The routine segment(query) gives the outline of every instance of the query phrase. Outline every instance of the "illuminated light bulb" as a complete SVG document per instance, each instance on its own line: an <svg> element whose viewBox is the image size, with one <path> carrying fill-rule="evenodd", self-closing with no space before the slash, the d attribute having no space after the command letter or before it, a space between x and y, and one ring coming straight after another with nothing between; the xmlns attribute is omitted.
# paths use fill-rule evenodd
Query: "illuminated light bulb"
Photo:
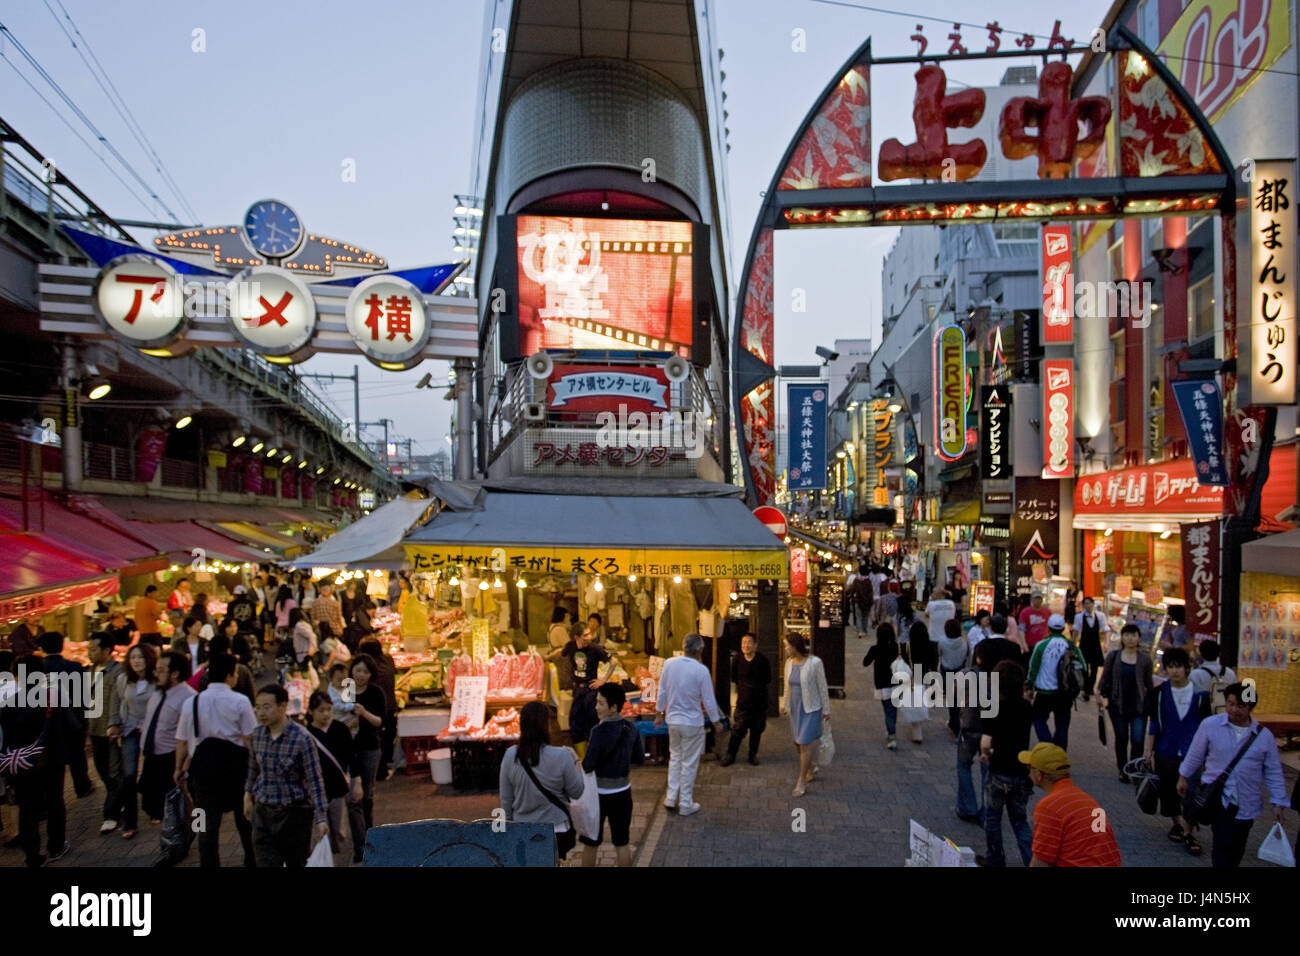
<svg viewBox="0 0 1300 956"><path fill-rule="evenodd" d="M634 582L638 579L636 574L631 574L627 576L629 583Z"/></svg>
<svg viewBox="0 0 1300 956"><path fill-rule="evenodd" d="M241 446L245 443L247 439L245 435L240 435L233 441L232 446L237 448Z"/></svg>
<svg viewBox="0 0 1300 956"><path fill-rule="evenodd" d="M266 452L266 456L268 459L272 457L277 453L278 449L273 447Z"/></svg>
<svg viewBox="0 0 1300 956"><path fill-rule="evenodd" d="M517 588L522 589L526 589L528 586L526 579L521 576L517 579L516 584Z"/></svg>
<svg viewBox="0 0 1300 956"><path fill-rule="evenodd" d="M480 591L485 591L489 589L489 584L484 580L480 580L478 587Z"/></svg>
<svg viewBox="0 0 1300 956"><path fill-rule="evenodd" d="M593 588L597 593L603 591L603 584L598 576L594 583Z"/></svg>
<svg viewBox="0 0 1300 956"><path fill-rule="evenodd" d="M1107 529L1105 530L1104 537L1110 537L1113 533L1113 529Z"/></svg>
<svg viewBox="0 0 1300 956"><path fill-rule="evenodd" d="M459 585L459 579L454 572L449 579L448 582L449 585L455 587Z"/></svg>
<svg viewBox="0 0 1300 956"><path fill-rule="evenodd" d="M299 462L298 468L301 469L305 468L307 465L306 459Z"/></svg>
<svg viewBox="0 0 1300 956"><path fill-rule="evenodd" d="M674 575L673 580L674 584L679 584L683 581L680 575Z"/></svg>
<svg viewBox="0 0 1300 956"><path fill-rule="evenodd" d="M738 595L736 591L731 591L729 596L730 600L734 601L738 599Z"/></svg>
<svg viewBox="0 0 1300 956"><path fill-rule="evenodd" d="M324 473L325 469L325 466L321 466L316 469L315 474L318 476Z"/></svg>
<svg viewBox="0 0 1300 956"><path fill-rule="evenodd" d="M499 575L496 575L494 579L492 587L498 589L505 587Z"/></svg>

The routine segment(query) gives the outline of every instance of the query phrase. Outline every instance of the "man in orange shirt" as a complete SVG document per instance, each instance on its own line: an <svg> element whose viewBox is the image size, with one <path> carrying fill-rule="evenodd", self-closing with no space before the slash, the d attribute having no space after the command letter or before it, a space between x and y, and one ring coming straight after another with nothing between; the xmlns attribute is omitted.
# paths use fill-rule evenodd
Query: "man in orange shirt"
<svg viewBox="0 0 1300 956"><path fill-rule="evenodd" d="M157 586L151 584L146 587L144 596L137 598L134 610L134 619L140 634L140 640L153 643L160 647L162 643L161 635L159 631L159 621L161 614L161 609L156 598L158 591Z"/></svg>
<svg viewBox="0 0 1300 956"><path fill-rule="evenodd" d="M1030 777L1035 786L1047 792L1032 809L1034 826L1031 867L1117 867L1121 865L1120 853L1107 815L1094 799L1075 785L1070 777L1070 762L1066 751L1053 743L1041 742L1029 751L1019 752L1019 761L1028 765Z"/></svg>

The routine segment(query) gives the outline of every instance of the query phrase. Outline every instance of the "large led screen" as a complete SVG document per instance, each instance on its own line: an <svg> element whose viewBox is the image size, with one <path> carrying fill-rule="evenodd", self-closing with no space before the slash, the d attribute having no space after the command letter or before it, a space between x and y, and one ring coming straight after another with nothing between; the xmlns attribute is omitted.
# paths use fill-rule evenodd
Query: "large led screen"
<svg viewBox="0 0 1300 956"><path fill-rule="evenodd" d="M689 357L692 348L693 256L692 224L685 222L519 215L516 223L519 350L523 356L544 349L638 349L676 352Z"/></svg>

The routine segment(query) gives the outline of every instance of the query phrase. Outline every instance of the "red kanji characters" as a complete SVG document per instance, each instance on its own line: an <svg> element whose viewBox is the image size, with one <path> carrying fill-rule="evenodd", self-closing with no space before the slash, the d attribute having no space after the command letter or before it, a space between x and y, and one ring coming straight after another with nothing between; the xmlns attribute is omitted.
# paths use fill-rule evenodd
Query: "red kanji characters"
<svg viewBox="0 0 1300 956"><path fill-rule="evenodd" d="M954 23L953 32L948 34L948 38L951 42L948 51L948 55L963 55L967 53L967 48L961 42L960 23Z"/></svg>
<svg viewBox="0 0 1300 956"><path fill-rule="evenodd" d="M887 181L907 178L941 179L945 170L945 160L949 160L950 178L957 181L968 180L980 172L987 158L986 145L979 139L956 145L949 145L947 129L958 127L972 127L982 116L985 104L985 93L979 89L969 89L946 96L946 77L940 66L922 66L916 74L916 93L912 115L918 142L905 146L894 138L884 141L880 149L878 167L880 179Z"/></svg>
<svg viewBox="0 0 1300 956"><path fill-rule="evenodd" d="M1064 62L1046 64L1039 79L1039 97L1016 97L1007 102L1000 116L999 136L1004 156L1016 160L1038 154L1038 178L1066 178L1070 176L1075 158L1086 158L1094 154L1104 140L1106 125L1112 112L1107 97L1091 96L1070 100L1072 68ZM1079 134L1079 121L1088 123L1088 131L1082 138Z"/></svg>
<svg viewBox="0 0 1300 956"><path fill-rule="evenodd" d="M989 45L984 52L993 53L998 51L1000 47L1000 36L1002 29L997 21L994 21L985 25L989 33Z"/></svg>
<svg viewBox="0 0 1300 956"><path fill-rule="evenodd" d="M372 341L377 341L380 335L379 320L383 317L386 321L385 331L388 341L393 341L398 334L403 335L408 342L413 341L411 334L412 329L411 320L412 305L409 297L392 295L385 301L381 300L377 294L372 293L364 302L369 310L364 325L371 330Z"/></svg>
<svg viewBox="0 0 1300 956"><path fill-rule="evenodd" d="M288 325L288 321L283 314L285 308L289 305L293 298L292 293L286 291L274 306L263 296L259 296L259 303L265 311L257 320L256 327L260 328L274 321L280 326Z"/></svg>
<svg viewBox="0 0 1300 956"><path fill-rule="evenodd" d="M577 463L583 465L592 465L599 464L601 455L600 446L594 442L583 442L578 444L578 452Z"/></svg>
<svg viewBox="0 0 1300 956"><path fill-rule="evenodd" d="M1026 50L1032 49L1035 41L1034 35L1026 33L1016 40L1016 45Z"/></svg>
<svg viewBox="0 0 1300 956"><path fill-rule="evenodd" d="M923 24L917 24L915 34L911 35L910 39L919 44L919 48L917 52L918 57L923 56L929 42L923 34Z"/></svg>
<svg viewBox="0 0 1300 956"><path fill-rule="evenodd" d="M155 289L150 296L150 301L156 304L160 301L165 292L167 279L154 276L123 274L115 275L114 281L126 284L155 285ZM143 289L135 289L132 305L130 309L123 319L127 324L133 324L139 313L143 299Z"/></svg>

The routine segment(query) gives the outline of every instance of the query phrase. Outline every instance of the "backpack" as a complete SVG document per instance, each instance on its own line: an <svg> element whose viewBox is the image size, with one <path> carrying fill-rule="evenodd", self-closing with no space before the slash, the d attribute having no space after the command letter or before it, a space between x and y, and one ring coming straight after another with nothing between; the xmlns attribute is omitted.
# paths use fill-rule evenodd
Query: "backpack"
<svg viewBox="0 0 1300 956"><path fill-rule="evenodd" d="M1210 698L1210 706L1212 714L1226 713L1226 702L1224 691L1227 685L1222 673L1216 674L1203 664L1199 669L1204 671L1211 676L1211 682L1208 691Z"/></svg>
<svg viewBox="0 0 1300 956"><path fill-rule="evenodd" d="M1075 651L1075 647L1066 640L1067 648L1057 665L1057 684L1059 692L1066 694L1072 700L1078 696L1086 685L1087 677L1087 668L1079 659Z"/></svg>

